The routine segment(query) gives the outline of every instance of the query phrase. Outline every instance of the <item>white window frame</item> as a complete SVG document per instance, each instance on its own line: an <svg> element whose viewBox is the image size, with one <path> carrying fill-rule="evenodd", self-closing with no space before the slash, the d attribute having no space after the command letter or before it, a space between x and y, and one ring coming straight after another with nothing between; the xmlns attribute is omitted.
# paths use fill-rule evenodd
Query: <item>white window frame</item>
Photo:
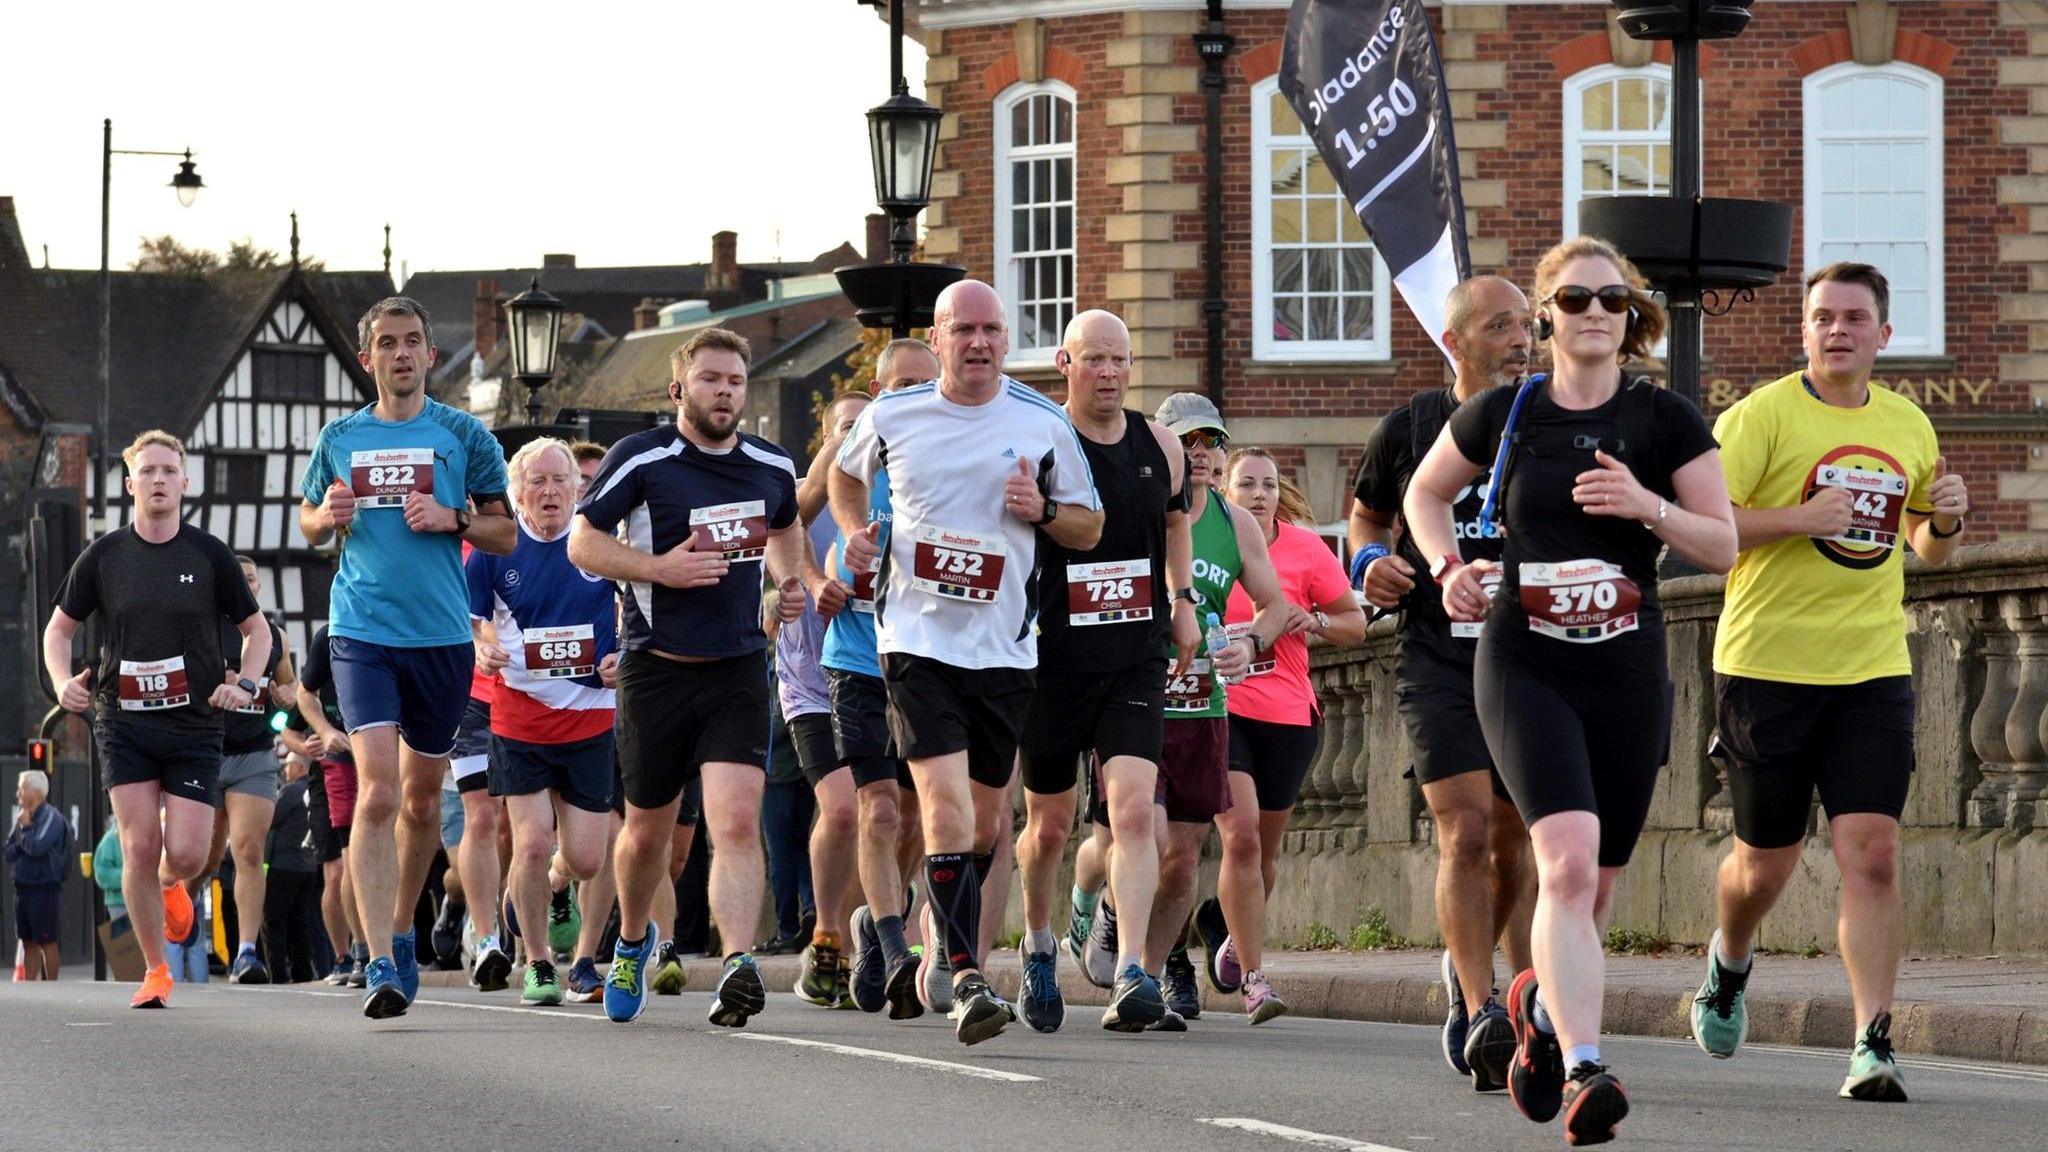
<svg viewBox="0 0 2048 1152"><path fill-rule="evenodd" d="M1076 93L1072 87L1055 79L1012 85L994 100L994 285L1005 305L1011 337L1011 350L1005 364L1022 368L1051 367L1057 347L1029 348L1022 347L1023 317L1013 246L1011 218L1012 188L1011 164L1017 160L1067 159L1073 174L1074 220L1068 248L1040 250L1034 256L1065 256L1074 277L1078 277L1077 245L1080 234L1078 144L1080 126ZM1015 145L1012 138L1012 110L1017 104L1041 95L1051 95L1068 103L1074 139L1063 145ZM1073 309L1078 309L1078 280L1070 283L1074 290Z"/></svg>
<svg viewBox="0 0 2048 1152"><path fill-rule="evenodd" d="M1654 62L1643 67L1631 68L1613 64L1596 65L1565 79L1562 93L1563 111L1563 238L1569 238L1579 235L1577 212L1580 200L1587 194L1584 188L1582 147L1584 142L1583 95L1591 87L1619 79L1646 79L1664 84L1667 90L1667 108L1675 105L1675 95L1670 66ZM1642 143L1670 147L1669 131L1612 130L1607 133L1621 143Z"/></svg>
<svg viewBox="0 0 2048 1152"><path fill-rule="evenodd" d="M1823 135L1819 103L1823 87L1854 76L1880 75L1924 88L1928 102L1925 133L1881 133L1859 129L1846 139L1871 140L1917 140L1925 142L1928 161L1926 241L1928 248L1928 336L1924 339L1903 339L1895 333L1883 355L1887 357L1937 357L1945 355L1945 275L1944 244L1945 182L1943 124L1945 93L1942 76L1910 64L1897 61L1873 67L1846 61L1806 75L1802 83L1803 160L1805 168L1803 212L1803 276L1823 265L1821 216L1825 189L1821 180L1823 144L1844 138ZM1883 261L1870 261L1888 273Z"/></svg>
<svg viewBox="0 0 2048 1152"><path fill-rule="evenodd" d="M1280 141L1308 146L1311 163L1323 163L1308 135L1275 138L1271 122L1271 101L1278 89L1277 75L1250 86L1252 136L1250 190L1252 242L1252 343L1255 362L1383 362L1391 359L1391 299L1395 286L1377 246L1373 245L1373 328L1374 340L1316 340L1282 341L1273 337L1274 289L1272 278L1272 196L1269 152Z"/></svg>

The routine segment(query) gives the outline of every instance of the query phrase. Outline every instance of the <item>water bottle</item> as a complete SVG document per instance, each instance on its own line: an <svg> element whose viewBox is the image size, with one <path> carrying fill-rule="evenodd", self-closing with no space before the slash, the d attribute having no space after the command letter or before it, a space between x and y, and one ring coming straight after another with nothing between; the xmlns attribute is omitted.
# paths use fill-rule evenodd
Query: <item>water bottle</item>
<svg viewBox="0 0 2048 1152"><path fill-rule="evenodd" d="M1231 643L1217 614L1213 612L1207 614L1205 640L1213 672L1217 655ZM1243 676L1225 677L1218 671L1217 678L1226 685L1241 682Z"/></svg>

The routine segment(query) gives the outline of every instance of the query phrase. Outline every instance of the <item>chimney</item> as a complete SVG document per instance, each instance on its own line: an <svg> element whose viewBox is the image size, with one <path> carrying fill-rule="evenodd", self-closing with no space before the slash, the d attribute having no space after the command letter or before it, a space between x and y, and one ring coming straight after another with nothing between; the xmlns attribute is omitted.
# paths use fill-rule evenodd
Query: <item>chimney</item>
<svg viewBox="0 0 2048 1152"><path fill-rule="evenodd" d="M891 221L887 216L879 213L872 213L866 216L865 260L870 263L884 263L890 259L890 245Z"/></svg>
<svg viewBox="0 0 2048 1152"><path fill-rule="evenodd" d="M707 294L713 297L731 295L736 296L740 291L740 279L736 254L737 234L729 229L714 233L712 240L712 261L706 280Z"/></svg>
<svg viewBox="0 0 2048 1152"><path fill-rule="evenodd" d="M17 218L14 198L10 196L0 196L0 268L13 267L28 269L31 265Z"/></svg>
<svg viewBox="0 0 2048 1152"><path fill-rule="evenodd" d="M497 287L495 281L479 280L473 306L473 332L476 355L487 360L495 350L499 338Z"/></svg>
<svg viewBox="0 0 2048 1152"><path fill-rule="evenodd" d="M543 256L542 270L567 270L576 268L576 256L572 253L550 253Z"/></svg>
<svg viewBox="0 0 2048 1152"><path fill-rule="evenodd" d="M658 327L660 322L660 310L673 301L668 298L643 297L632 313L633 331L640 331Z"/></svg>

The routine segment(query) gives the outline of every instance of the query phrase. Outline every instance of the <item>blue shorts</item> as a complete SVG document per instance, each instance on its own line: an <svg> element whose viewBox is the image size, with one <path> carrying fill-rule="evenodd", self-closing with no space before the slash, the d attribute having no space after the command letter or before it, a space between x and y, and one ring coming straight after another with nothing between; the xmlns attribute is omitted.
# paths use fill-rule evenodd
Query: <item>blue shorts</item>
<svg viewBox="0 0 2048 1152"><path fill-rule="evenodd" d="M466 644L413 648L398 648L337 636L330 637L330 652L338 704L351 735L371 728L396 726L405 745L424 757L445 757L452 752L466 705L474 663L474 646Z"/></svg>
<svg viewBox="0 0 2048 1152"><path fill-rule="evenodd" d="M460 845L466 826L466 817L461 792L443 787L440 794L440 837L443 848L452 854Z"/></svg>
<svg viewBox="0 0 2048 1152"><path fill-rule="evenodd" d="M613 789L614 739L609 731L587 739L565 744L538 744L509 739L493 733L491 737L490 794L498 797L557 792L566 804L587 812L604 813L612 810Z"/></svg>
<svg viewBox="0 0 2048 1152"><path fill-rule="evenodd" d="M17 939L23 942L52 943L58 940L60 925L61 885L37 886L15 888L15 922Z"/></svg>

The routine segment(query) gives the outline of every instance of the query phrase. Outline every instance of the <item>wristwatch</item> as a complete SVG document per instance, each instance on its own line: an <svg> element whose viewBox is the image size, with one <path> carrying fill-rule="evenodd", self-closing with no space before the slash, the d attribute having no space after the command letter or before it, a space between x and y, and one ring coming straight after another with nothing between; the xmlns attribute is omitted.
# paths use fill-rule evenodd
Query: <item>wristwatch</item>
<svg viewBox="0 0 2048 1152"><path fill-rule="evenodd" d="M1312 616L1316 623L1316 631L1319 634L1327 630L1330 625L1330 620L1327 614L1320 609L1312 610Z"/></svg>
<svg viewBox="0 0 2048 1152"><path fill-rule="evenodd" d="M471 524L471 518L467 509L454 509L456 520L456 534L461 535L466 533Z"/></svg>
<svg viewBox="0 0 2048 1152"><path fill-rule="evenodd" d="M1045 501L1045 507L1041 518L1034 522L1034 526L1043 526L1050 525L1056 519L1058 504L1047 497Z"/></svg>
<svg viewBox="0 0 2048 1152"><path fill-rule="evenodd" d="M259 685L247 677L242 677L237 682L236 687L245 694L254 699L258 695Z"/></svg>
<svg viewBox="0 0 2048 1152"><path fill-rule="evenodd" d="M1184 600L1192 605L1199 607L1199 595L1191 586L1174 591L1170 598L1170 602Z"/></svg>
<svg viewBox="0 0 2048 1152"><path fill-rule="evenodd" d="M1443 554L1434 559L1429 568L1429 574L1432 580L1440 584L1445 573L1451 568L1463 563L1462 558L1455 554Z"/></svg>

